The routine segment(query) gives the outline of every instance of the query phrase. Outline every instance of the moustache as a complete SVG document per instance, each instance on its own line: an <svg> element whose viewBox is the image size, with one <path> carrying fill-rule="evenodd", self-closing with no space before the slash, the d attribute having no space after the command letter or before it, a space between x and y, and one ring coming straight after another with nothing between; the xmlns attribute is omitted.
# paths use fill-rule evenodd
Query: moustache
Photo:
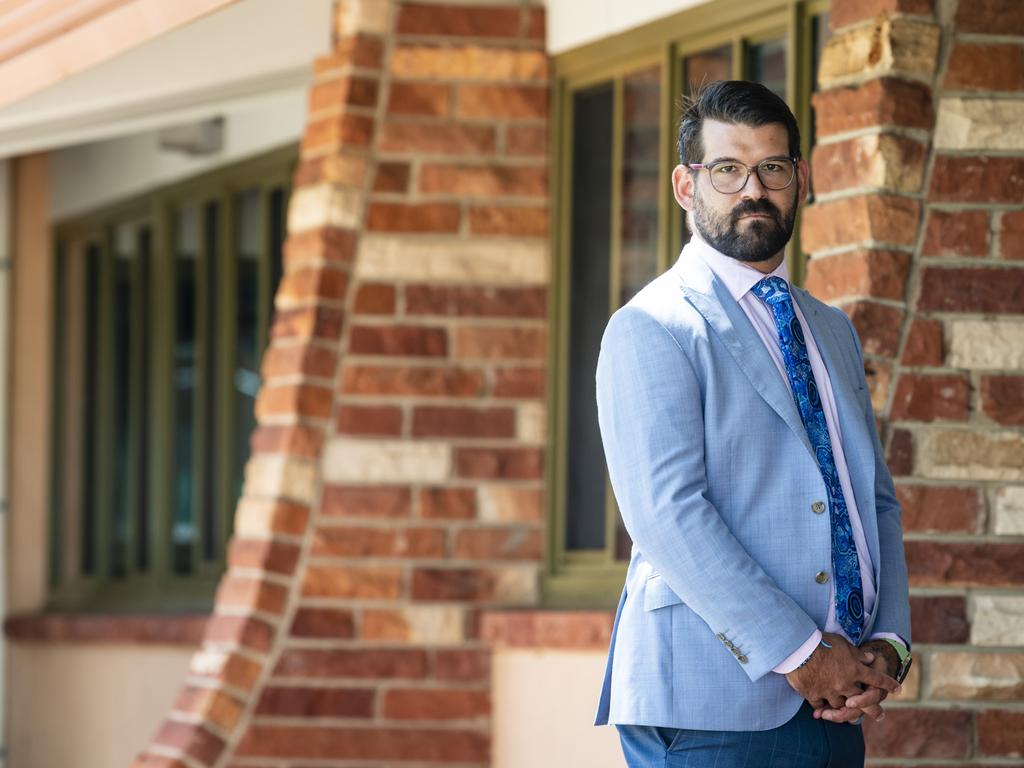
<svg viewBox="0 0 1024 768"><path fill-rule="evenodd" d="M737 205L730 214L731 223L735 225L742 216L754 214L762 214L771 216L774 221L781 226L781 213L775 205L766 200L747 200Z"/></svg>

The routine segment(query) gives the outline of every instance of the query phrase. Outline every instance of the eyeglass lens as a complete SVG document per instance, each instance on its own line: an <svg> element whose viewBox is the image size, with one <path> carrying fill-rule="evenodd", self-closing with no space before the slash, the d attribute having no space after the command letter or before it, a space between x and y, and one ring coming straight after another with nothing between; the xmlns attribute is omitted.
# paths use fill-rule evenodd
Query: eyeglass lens
<svg viewBox="0 0 1024 768"><path fill-rule="evenodd" d="M712 183L716 190L722 193L729 194L740 191L746 184L751 172L756 172L762 186L771 190L780 190L789 186L795 174L795 166L790 160L777 158L763 161L754 168L735 161L723 161L712 165L709 170Z"/></svg>

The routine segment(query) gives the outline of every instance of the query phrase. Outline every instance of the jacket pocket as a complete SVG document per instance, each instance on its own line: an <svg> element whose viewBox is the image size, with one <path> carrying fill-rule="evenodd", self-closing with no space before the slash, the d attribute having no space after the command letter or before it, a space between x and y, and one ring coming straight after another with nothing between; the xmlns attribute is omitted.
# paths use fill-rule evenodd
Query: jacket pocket
<svg viewBox="0 0 1024 768"><path fill-rule="evenodd" d="M644 601L643 606L645 611L650 611L669 606L683 603L682 599L677 596L660 576L655 575L649 578L645 584Z"/></svg>

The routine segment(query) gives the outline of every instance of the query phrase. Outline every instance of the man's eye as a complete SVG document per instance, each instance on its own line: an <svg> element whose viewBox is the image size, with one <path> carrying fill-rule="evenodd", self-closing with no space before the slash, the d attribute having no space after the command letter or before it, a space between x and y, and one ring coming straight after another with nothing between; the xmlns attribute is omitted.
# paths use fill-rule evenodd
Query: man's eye
<svg viewBox="0 0 1024 768"><path fill-rule="evenodd" d="M736 165L727 164L715 166L714 170L716 174L731 174L736 173L738 169Z"/></svg>
<svg viewBox="0 0 1024 768"><path fill-rule="evenodd" d="M777 173L782 172L783 168L781 164L774 162L766 162L761 165L761 170L765 172L772 173Z"/></svg>

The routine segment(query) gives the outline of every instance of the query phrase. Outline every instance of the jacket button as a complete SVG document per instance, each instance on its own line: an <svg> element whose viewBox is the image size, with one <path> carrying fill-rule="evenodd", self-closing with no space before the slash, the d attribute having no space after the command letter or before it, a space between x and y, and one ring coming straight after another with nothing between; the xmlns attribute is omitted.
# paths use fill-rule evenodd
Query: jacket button
<svg viewBox="0 0 1024 768"><path fill-rule="evenodd" d="M829 575L823 571L819 571L815 577L815 581L819 584L826 584L829 580Z"/></svg>
<svg viewBox="0 0 1024 768"><path fill-rule="evenodd" d="M741 654L737 658L737 659L741 664L745 664L748 662L748 658L746 656Z"/></svg>
<svg viewBox="0 0 1024 768"><path fill-rule="evenodd" d="M726 636L722 633L717 633L716 638L720 641L724 642L726 640Z"/></svg>
<svg viewBox="0 0 1024 768"><path fill-rule="evenodd" d="M812 511L816 514L821 514L825 511L826 507L823 501L815 501L811 506Z"/></svg>

